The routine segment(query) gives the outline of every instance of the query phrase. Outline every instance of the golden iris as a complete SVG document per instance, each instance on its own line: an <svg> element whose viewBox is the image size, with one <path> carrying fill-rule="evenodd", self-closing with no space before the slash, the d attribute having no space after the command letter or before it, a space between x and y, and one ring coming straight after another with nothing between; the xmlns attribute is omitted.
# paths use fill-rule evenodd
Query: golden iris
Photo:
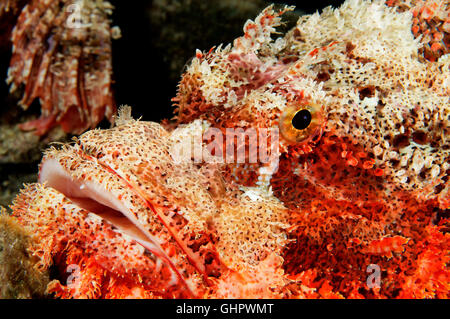
<svg viewBox="0 0 450 319"><path fill-rule="evenodd" d="M319 133L323 123L323 119L320 106L311 103L306 105L288 105L281 116L279 125L281 134L288 142L295 143L303 142L315 136Z"/></svg>

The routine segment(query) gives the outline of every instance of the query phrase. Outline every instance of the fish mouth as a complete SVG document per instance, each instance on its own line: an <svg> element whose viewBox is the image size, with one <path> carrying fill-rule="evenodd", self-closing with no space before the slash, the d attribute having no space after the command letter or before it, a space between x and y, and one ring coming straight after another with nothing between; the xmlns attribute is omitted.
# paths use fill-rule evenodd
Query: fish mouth
<svg viewBox="0 0 450 319"><path fill-rule="evenodd" d="M160 260L164 263L171 269L173 278L169 286L178 283L185 287L188 296L196 298L196 294L187 283L180 271L172 260L161 246L161 240L147 231L132 212L122 202L107 191L104 187L97 183L92 181L74 178L61 164L56 158L47 158L41 163L38 182L46 186L54 189L62 194L76 206L86 211L99 217L111 225L113 229L128 236L140 245L155 258Z"/></svg>
<svg viewBox="0 0 450 319"><path fill-rule="evenodd" d="M117 199L110 195L101 187L97 184L93 182L78 180L69 175L56 159L47 159L41 166L39 177L39 183L54 188L79 207L102 218L107 221L122 232L128 235L148 249L155 250L156 239L145 232L129 210Z"/></svg>
<svg viewBox="0 0 450 319"><path fill-rule="evenodd" d="M123 233L127 234L135 240L142 243L149 240L147 236L133 223L119 211L115 209L103 204L99 202L94 199L87 197L73 197L65 196L69 199L79 207L96 215L107 221L112 225Z"/></svg>

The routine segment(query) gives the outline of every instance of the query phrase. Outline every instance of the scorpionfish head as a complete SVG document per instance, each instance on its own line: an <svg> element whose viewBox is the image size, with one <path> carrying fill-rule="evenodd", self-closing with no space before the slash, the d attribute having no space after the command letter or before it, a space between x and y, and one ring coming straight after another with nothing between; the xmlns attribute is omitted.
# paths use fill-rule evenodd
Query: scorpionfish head
<svg viewBox="0 0 450 319"><path fill-rule="evenodd" d="M279 162L268 169L261 169L268 165L261 160L245 165L229 164L230 176L243 184L252 184L269 180L275 192L291 194L291 201L297 201L300 192L310 189L335 199L356 202L365 202L394 196L409 196L420 200L434 198L442 209L448 206L449 143L445 136L449 134L449 56L443 56L436 62L427 61L420 52L421 45L411 32L411 14L407 12L399 13L379 2L363 4L357 1L347 1L340 9L328 8L321 14L300 17L296 25L282 37L273 40L273 35L281 22L281 15L293 8L287 7L277 12L270 6L253 21L248 21L244 28L245 34L226 47L219 47L207 53L198 52L182 77L175 102L177 123L187 123L199 118L224 131L230 128L263 131L276 146L272 151L277 154ZM258 141L255 151L263 144ZM250 147L247 156L252 152Z"/></svg>

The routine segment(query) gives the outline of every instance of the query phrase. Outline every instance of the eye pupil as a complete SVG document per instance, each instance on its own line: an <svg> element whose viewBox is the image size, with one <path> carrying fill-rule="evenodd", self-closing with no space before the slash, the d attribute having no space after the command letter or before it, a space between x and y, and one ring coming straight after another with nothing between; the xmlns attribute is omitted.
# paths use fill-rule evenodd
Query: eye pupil
<svg viewBox="0 0 450 319"><path fill-rule="evenodd" d="M297 112L292 119L292 124L295 129L302 130L307 128L310 124L312 119L311 114L307 109L304 109Z"/></svg>

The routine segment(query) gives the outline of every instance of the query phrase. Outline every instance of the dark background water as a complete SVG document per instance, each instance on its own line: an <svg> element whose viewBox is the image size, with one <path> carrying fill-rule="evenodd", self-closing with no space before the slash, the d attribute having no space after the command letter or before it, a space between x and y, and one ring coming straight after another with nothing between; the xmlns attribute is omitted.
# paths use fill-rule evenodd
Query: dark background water
<svg viewBox="0 0 450 319"><path fill-rule="evenodd" d="M163 59L167 53L160 49L165 45L157 42L161 40L159 32L166 26L153 24L149 19L150 1L133 1L133 5L129 6L129 1L117 0L112 2L116 8L113 18L114 23L120 26L122 31L122 38L113 43L113 56L114 70L116 82L115 89L118 104L128 104L139 111L143 119L157 121L163 118L172 118L173 109L169 100L175 96L178 79L170 76L169 64ZM180 26L180 29L185 29L186 39L182 44L185 49L183 53L186 60L195 54L195 49L208 50L213 46L222 43L229 43L242 34L243 25L248 18L253 19L255 16L234 18L227 21L228 16L223 19L209 18L205 14L209 12L199 12L195 20ZM276 3L294 5L299 10L308 14L313 13L330 5L337 6L344 1L329 1L272 1ZM211 35L210 29L219 31ZM219 33L221 29L227 31ZM178 22L171 20L172 24Z"/></svg>

